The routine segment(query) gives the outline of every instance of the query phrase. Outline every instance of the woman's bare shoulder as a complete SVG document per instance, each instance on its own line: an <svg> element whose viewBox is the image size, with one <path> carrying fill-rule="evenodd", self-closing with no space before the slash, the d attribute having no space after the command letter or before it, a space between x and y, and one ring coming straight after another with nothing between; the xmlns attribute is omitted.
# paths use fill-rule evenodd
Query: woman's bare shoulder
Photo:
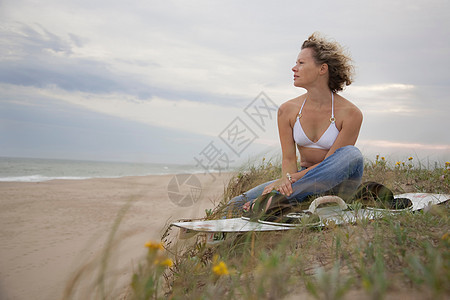
<svg viewBox="0 0 450 300"><path fill-rule="evenodd" d="M301 95L297 97L289 100L280 105L279 109L278 110L278 114L281 115L289 116L296 115L300 109L301 102L305 99L305 95Z"/></svg>
<svg viewBox="0 0 450 300"><path fill-rule="evenodd" d="M342 112L343 114L353 116L358 116L362 117L362 113L360 109L353 103L340 95L336 95L336 108Z"/></svg>
<svg viewBox="0 0 450 300"><path fill-rule="evenodd" d="M343 118L344 119L350 119L355 121L356 122L361 122L363 118L363 115L360 109L353 103L340 95L336 95L336 114L340 114Z"/></svg>

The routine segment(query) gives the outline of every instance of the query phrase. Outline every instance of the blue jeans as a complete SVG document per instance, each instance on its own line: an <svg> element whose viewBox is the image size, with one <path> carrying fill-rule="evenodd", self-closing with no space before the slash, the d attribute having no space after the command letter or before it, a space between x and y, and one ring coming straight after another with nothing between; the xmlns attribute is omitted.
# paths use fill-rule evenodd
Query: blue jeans
<svg viewBox="0 0 450 300"><path fill-rule="evenodd" d="M337 149L334 153L324 160L317 166L309 171L299 180L292 184L293 193L287 197L293 205L306 200L308 196L324 194L336 194L345 199L350 197L356 190L360 184L363 173L363 157L358 148L350 145ZM253 201L261 195L265 187L276 180L273 180L257 186L242 194L230 200L229 203L233 209L241 209L244 204L249 201Z"/></svg>

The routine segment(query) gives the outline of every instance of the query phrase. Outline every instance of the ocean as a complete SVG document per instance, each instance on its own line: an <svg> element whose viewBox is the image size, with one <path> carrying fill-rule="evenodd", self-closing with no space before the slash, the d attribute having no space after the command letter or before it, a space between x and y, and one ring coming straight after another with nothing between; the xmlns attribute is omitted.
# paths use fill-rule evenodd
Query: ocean
<svg viewBox="0 0 450 300"><path fill-rule="evenodd" d="M106 162L53 159L27 158L22 158L0 157L0 181L5 182L39 182L57 179L76 180L94 178L117 178L129 176L163 175L166 174L178 174L183 173L187 174L204 173L204 170L194 165L147 163Z"/></svg>
<svg viewBox="0 0 450 300"><path fill-rule="evenodd" d="M141 163L111 162L89 161L54 159L28 158L22 158L0 157L0 182L39 182L57 179L76 180L94 178L117 178L129 176L163 175L166 174L196 174L208 172L214 173L219 172L229 172L235 169L217 170L205 170L199 166L184 164ZM429 169L439 167L443 167L445 163L429 160L424 160L414 159L412 162L414 165ZM395 163L395 160L390 159L391 165Z"/></svg>

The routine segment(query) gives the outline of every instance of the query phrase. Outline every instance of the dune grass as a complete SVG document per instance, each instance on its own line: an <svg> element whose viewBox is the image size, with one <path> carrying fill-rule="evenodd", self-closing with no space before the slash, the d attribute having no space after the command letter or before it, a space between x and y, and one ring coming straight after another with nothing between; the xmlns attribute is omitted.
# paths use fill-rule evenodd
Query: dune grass
<svg viewBox="0 0 450 300"><path fill-rule="evenodd" d="M357 223L338 226L331 224L323 228L300 228L284 232L229 234L223 242L215 244L207 244L201 234L187 240L179 240L177 236L178 230L169 227L160 242L149 242L145 245L148 249L147 257L136 265L128 293L119 299L401 299L447 299L450 294L450 224L449 219L450 205L446 203L423 212L386 215L374 221L362 220ZM377 181L389 187L395 194L409 192L422 192L450 194L450 163L430 169L414 162L411 157L402 162L388 162L385 158L377 156L375 160L365 162L363 181ZM225 189L220 203L214 210L206 212L205 220L236 216L240 213L224 209L229 199L260 183L279 176L281 164L263 160L251 166L247 166L233 177ZM65 298L72 298L68 293Z"/></svg>
<svg viewBox="0 0 450 300"><path fill-rule="evenodd" d="M252 233L229 235L225 241L216 245L207 245L200 236L186 244L172 244L160 251L170 258L173 264L163 270L151 254L134 275L132 299L299 299L385 299L401 297L428 299L446 298L450 293L450 237L449 204L434 207L429 211L385 216L375 221L363 221L342 226L329 225L325 228L299 228L288 232ZM413 192L450 193L450 164L430 170L420 165L414 165L411 157L402 162L390 163L378 155L374 161L366 162L363 181L377 181L389 187L396 193ZM207 213L208 220L224 216L225 202L259 183L280 175L280 165L263 160L258 166L251 166L231 179L224 192L223 200L215 210ZM158 281L158 291L154 288Z"/></svg>

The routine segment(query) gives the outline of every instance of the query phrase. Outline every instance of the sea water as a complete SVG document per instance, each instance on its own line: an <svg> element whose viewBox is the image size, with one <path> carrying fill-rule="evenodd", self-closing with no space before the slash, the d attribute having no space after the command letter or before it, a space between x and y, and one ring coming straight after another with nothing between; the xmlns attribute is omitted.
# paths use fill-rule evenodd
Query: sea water
<svg viewBox="0 0 450 300"><path fill-rule="evenodd" d="M53 159L29 158L22 158L0 157L0 181L15 182L39 182L57 179L63 179L74 180L94 178L118 178L128 176L140 176L187 173L191 174L205 172L194 165L147 163L106 162Z"/></svg>

